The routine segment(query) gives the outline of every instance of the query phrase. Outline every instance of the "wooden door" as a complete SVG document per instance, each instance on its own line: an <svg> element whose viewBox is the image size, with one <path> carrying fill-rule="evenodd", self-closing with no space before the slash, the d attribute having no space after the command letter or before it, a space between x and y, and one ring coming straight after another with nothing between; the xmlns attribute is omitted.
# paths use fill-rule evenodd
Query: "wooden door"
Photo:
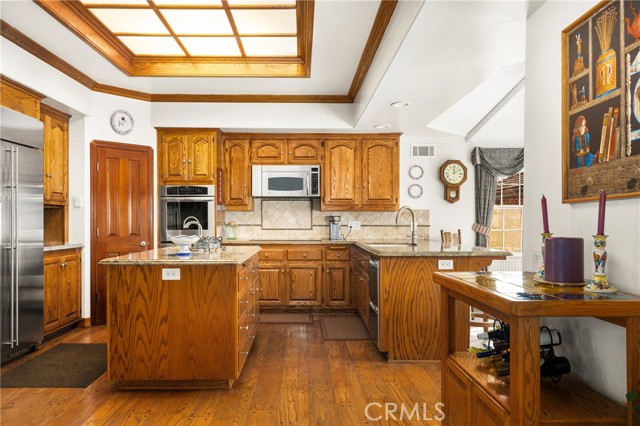
<svg viewBox="0 0 640 426"><path fill-rule="evenodd" d="M216 134L214 133L207 133L187 134L188 143L187 148L187 180L191 183L204 183L211 184L215 183L215 172L216 168L215 159Z"/></svg>
<svg viewBox="0 0 640 426"><path fill-rule="evenodd" d="M42 115L44 127L44 204L67 205L68 195L68 116L59 114L54 110L47 107L42 107Z"/></svg>
<svg viewBox="0 0 640 426"><path fill-rule="evenodd" d="M322 276L322 263L307 263L303 264L289 263L287 270L287 297L289 306L320 306L322 302L321 292Z"/></svg>
<svg viewBox="0 0 640 426"><path fill-rule="evenodd" d="M60 299L59 299L61 280L61 258L52 254L46 254L44 258L44 333L45 335L59 327L61 322Z"/></svg>
<svg viewBox="0 0 640 426"><path fill-rule="evenodd" d="M62 260L62 274L60 282L60 300L61 320L64 325L80 318L81 314L81 261L79 255L75 253L73 254L64 256Z"/></svg>
<svg viewBox="0 0 640 426"><path fill-rule="evenodd" d="M158 136L159 160L161 164L161 170L159 178L161 184L170 183L177 183L186 182L188 178L187 165L187 135L183 132L159 132Z"/></svg>
<svg viewBox="0 0 640 426"><path fill-rule="evenodd" d="M363 210L396 210L400 207L398 201L399 185L398 165L399 161L398 152L398 143L397 139L383 139L379 140L364 140L362 147L363 158L362 161L362 204Z"/></svg>
<svg viewBox="0 0 640 426"><path fill-rule="evenodd" d="M350 139L342 140L336 139L325 141L322 183L322 194L321 210L352 210L359 208L361 201L360 178L361 178L360 169L359 141Z"/></svg>
<svg viewBox="0 0 640 426"><path fill-rule="evenodd" d="M290 164L310 164L319 165L321 160L321 144L320 140L306 140L288 140L287 163Z"/></svg>
<svg viewBox="0 0 640 426"><path fill-rule="evenodd" d="M282 306L286 305L285 290L285 282L284 263L261 263L259 269L259 275L260 279L259 284L259 304L262 306Z"/></svg>
<svg viewBox="0 0 640 426"><path fill-rule="evenodd" d="M106 324L106 284L104 267L97 264L100 259L136 252L148 250L153 247L153 224L154 212L153 189L153 153L151 147L110 142L94 141L91 145L92 195L91 199L92 213L92 251L91 316L93 325Z"/></svg>
<svg viewBox="0 0 640 426"><path fill-rule="evenodd" d="M336 307L348 307L351 303L351 287L350 272L351 270L350 263L342 262L327 262L325 265L325 283L324 287L326 288L325 305Z"/></svg>
<svg viewBox="0 0 640 426"><path fill-rule="evenodd" d="M249 159L249 144L248 139L226 139L223 144L224 166L223 171L224 199L227 210L252 210L251 184L251 169Z"/></svg>
<svg viewBox="0 0 640 426"><path fill-rule="evenodd" d="M255 139L251 141L251 164L285 164L286 160L286 141L282 139Z"/></svg>

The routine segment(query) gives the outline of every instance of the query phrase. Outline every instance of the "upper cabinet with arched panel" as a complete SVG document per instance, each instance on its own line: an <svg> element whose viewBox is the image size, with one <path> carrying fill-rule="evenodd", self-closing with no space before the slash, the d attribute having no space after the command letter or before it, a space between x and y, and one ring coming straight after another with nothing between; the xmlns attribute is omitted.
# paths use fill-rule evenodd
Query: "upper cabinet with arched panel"
<svg viewBox="0 0 640 426"><path fill-rule="evenodd" d="M204 184L215 184L216 168L216 159L217 129L158 129L158 156L159 184L179 184L183 183Z"/></svg>

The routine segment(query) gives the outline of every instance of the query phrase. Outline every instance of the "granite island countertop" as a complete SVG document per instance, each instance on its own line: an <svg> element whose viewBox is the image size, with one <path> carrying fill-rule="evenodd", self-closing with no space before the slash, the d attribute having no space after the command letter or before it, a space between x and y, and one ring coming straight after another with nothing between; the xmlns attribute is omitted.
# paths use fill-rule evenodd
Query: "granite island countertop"
<svg viewBox="0 0 640 426"><path fill-rule="evenodd" d="M260 247L256 245L244 246L226 246L223 250L219 249L215 251L208 252L204 251L193 251L193 256L188 258L179 257L175 254L180 250L177 246L145 251L104 259L98 263L105 266L118 265L173 265L208 264L212 265L229 264L239 264L243 263L260 251Z"/></svg>
<svg viewBox="0 0 640 426"><path fill-rule="evenodd" d="M228 247L248 245L246 244L293 245L301 244L308 245L355 245L367 251L373 255L381 257L404 257L408 256L423 257L503 257L510 256L512 253L508 251L490 249L482 247L463 245L445 245L441 240L419 240L418 246L410 246L408 239L402 240L340 240L318 239L316 240L224 240L223 245Z"/></svg>

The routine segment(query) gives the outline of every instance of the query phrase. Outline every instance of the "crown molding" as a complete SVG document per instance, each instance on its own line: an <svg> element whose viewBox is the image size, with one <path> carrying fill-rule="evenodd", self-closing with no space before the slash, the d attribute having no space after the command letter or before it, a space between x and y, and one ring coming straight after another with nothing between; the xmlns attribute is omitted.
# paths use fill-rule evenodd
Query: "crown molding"
<svg viewBox="0 0 640 426"><path fill-rule="evenodd" d="M93 91L151 102L196 102L229 103L353 103L357 96L393 14L398 0L382 0L369 36L356 71L348 94L322 95L293 95L257 94L152 94L99 83L4 21L0 19L0 35L64 74ZM303 64L296 64L301 67L310 66L310 60ZM311 45L307 55L311 56ZM306 36L311 37L312 29Z"/></svg>

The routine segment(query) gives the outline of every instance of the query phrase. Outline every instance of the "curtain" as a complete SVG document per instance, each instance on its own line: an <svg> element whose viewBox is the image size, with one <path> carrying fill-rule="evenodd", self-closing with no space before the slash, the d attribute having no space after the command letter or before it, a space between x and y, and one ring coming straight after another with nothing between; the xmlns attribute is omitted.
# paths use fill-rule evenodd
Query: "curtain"
<svg viewBox="0 0 640 426"><path fill-rule="evenodd" d="M476 147L472 153L471 159L475 172L475 210L476 222L481 225L491 227L492 216L495 199L497 180L500 177L505 177L513 175L521 171L524 166L524 149L518 148L480 148ZM476 232L476 246L487 247L487 236Z"/></svg>

